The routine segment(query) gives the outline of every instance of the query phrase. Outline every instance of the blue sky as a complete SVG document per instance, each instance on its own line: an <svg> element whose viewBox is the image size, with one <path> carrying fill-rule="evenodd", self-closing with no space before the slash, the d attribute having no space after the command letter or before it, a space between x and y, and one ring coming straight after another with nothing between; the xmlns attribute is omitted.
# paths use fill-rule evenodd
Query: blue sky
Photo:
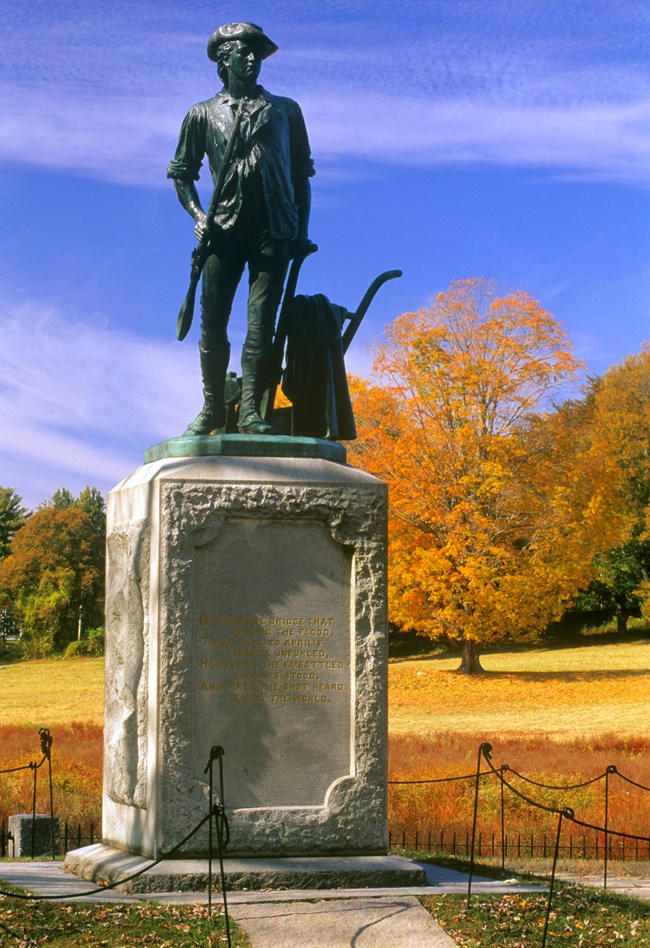
<svg viewBox="0 0 650 948"><path fill-rule="evenodd" d="M505 290L524 288L561 321L591 374L600 374L650 337L650 7L644 0L430 0L426 2L215 3L141 0L37 0L28 4L6 4L0 14L0 191L3 223L0 268L0 484L14 486L31 507L64 485L76 492L89 483L106 491L141 463L145 448L182 430L201 405L196 326L182 345L175 340L175 319L187 285L193 230L164 174L188 105L208 97L220 86L205 52L207 37L221 23L246 19L261 24L281 50L263 65L261 81L271 91L298 99L306 116L315 162L311 235L321 248L303 267L300 291L323 293L353 309L371 279L384 269L402 268L404 277L383 287L348 356L351 370L368 373L370 344L395 315L424 306L455 279L485 275ZM231 323L234 349L242 342L245 300L240 293Z"/></svg>

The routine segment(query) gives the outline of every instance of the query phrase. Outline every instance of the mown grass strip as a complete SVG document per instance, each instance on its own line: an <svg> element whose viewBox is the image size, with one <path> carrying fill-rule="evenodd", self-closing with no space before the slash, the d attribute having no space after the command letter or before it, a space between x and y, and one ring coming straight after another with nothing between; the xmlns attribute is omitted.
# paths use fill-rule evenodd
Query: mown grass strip
<svg viewBox="0 0 650 948"><path fill-rule="evenodd" d="M578 733L591 736L615 732L620 737L646 734L647 696L650 686L650 660L647 640L603 645L586 645L579 647L517 650L487 654L482 661L487 673L479 676L457 675L458 657L436 656L431 658L392 662L389 671L389 721L392 734L439 732L448 731L498 735L536 734L565 739Z"/></svg>
<svg viewBox="0 0 650 948"><path fill-rule="evenodd" d="M59 947L84 945L101 946L189 946L212 946L226 944L227 940L224 916L216 905L211 918L207 915L207 907L201 905L165 906L152 902L126 903L77 903L55 904L36 901L27 903L0 895L0 944L15 944L25 948L45 944ZM230 919L231 944L237 948L249 948L250 942L245 933Z"/></svg>
<svg viewBox="0 0 650 948"><path fill-rule="evenodd" d="M469 910L464 895L424 896L419 900L461 948L532 948L541 944L547 902L545 894L513 893L503 895L474 895ZM605 895L587 888L558 884L550 916L547 945L561 944L578 948L599 948L616 944L631 946L648 946L650 942L650 907L639 900L620 896Z"/></svg>

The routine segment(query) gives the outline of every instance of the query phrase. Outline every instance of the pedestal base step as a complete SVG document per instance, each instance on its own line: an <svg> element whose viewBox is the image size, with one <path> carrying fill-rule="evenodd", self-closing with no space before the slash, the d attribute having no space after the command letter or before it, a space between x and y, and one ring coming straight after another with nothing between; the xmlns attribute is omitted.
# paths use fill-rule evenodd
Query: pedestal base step
<svg viewBox="0 0 650 948"><path fill-rule="evenodd" d="M426 875L421 867L402 857L386 855L382 856L337 856L252 858L225 858L224 862L227 890L236 890L269 888L314 889L382 887L405 887L426 885ZM143 856L101 844L95 844L68 852L65 861L65 869L81 878L100 884L112 884L128 877L150 864L152 860ZM118 884L118 890L127 893L205 891L208 884L208 859L175 859L166 860L134 879ZM213 858L213 884L220 884L220 868L218 858Z"/></svg>

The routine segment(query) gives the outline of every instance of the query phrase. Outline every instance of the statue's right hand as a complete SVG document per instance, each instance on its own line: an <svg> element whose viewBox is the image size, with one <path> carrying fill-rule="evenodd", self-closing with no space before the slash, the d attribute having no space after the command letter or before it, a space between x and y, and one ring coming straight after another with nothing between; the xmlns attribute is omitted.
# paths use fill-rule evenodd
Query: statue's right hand
<svg viewBox="0 0 650 948"><path fill-rule="evenodd" d="M207 232L207 219L205 214L202 217L198 219L195 225L194 232L197 240L201 241Z"/></svg>

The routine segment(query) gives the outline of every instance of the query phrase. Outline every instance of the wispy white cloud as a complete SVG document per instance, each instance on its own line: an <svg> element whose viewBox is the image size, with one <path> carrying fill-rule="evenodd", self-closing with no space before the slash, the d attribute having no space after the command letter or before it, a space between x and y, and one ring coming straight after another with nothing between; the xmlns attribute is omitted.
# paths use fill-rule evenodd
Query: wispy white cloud
<svg viewBox="0 0 650 948"><path fill-rule="evenodd" d="M626 103L543 105L512 105L473 100L440 101L413 98L406 99L366 92L344 97L320 97L312 92L302 97L302 105L309 118L313 152L321 162L340 163L349 158L424 167L440 164L490 163L512 166L540 166L592 180L614 180L647 185L650 181L650 105L645 102ZM3 105L2 139L5 160L71 171L119 183L152 187L165 186L165 167L174 150L174 133L181 111L158 99L149 98L142 103L105 98L100 109L83 110L82 105L52 96L34 113L15 96Z"/></svg>
<svg viewBox="0 0 650 948"><path fill-rule="evenodd" d="M75 320L52 308L32 302L12 310L0 319L3 346L0 352L0 484L14 487L32 509L63 485L78 493L87 483L106 492L142 463L144 451L158 442L181 433L200 407L200 376L195 346L155 342L127 332L118 332L100 322ZM349 372L366 376L370 369L370 354L358 347L349 360Z"/></svg>
<svg viewBox="0 0 650 948"><path fill-rule="evenodd" d="M311 5L295 0L226 0L217 8L203 0L111 0L30 1L0 9L0 162L52 169L140 187L165 187L165 167L174 149L178 127L188 105L216 91L215 67L205 58L205 39L218 23L243 16L263 24L282 50L264 65L262 80L273 91L295 97L303 106L321 176L316 196L321 206L331 200L342 177L384 175L381 163L422 168L458 164L543 168L555 177L594 181L612 180L647 187L650 177L650 81L646 46L650 16L646 0L594 0L576 5L560 0L420 0L327 0ZM77 491L89 482L106 490L141 462L144 448L182 430L199 406L200 390L195 346L159 343L76 315L67 286L93 277L92 267L107 264L100 258L90 269L61 279L56 298L67 301L59 310L39 303L0 309L0 483L13 485L32 506L64 484ZM643 329L614 306L606 324L592 333L593 315L612 294L611 274L602 282L562 260L536 278L526 257L521 283L547 287L572 319L578 351L599 371L631 348L630 337ZM351 354L350 371L367 374L370 358L361 345L370 335L370 322L361 331ZM415 305L426 305L425 283L414 281ZM233 328L234 352L240 347L242 329ZM39 292L37 260L29 285ZM459 245L457 258L464 267L466 248Z"/></svg>
<svg viewBox="0 0 650 948"><path fill-rule="evenodd" d="M440 15L438 25L424 14L421 3L404 4L419 30L388 30L395 17L380 3L368 29L335 31L301 17L302 44L295 25L286 27L288 50L265 65L264 79L272 89L299 99L307 115L314 151L320 162L342 163L349 158L420 166L483 162L501 165L540 166L579 176L647 185L650 178L650 76L634 49L634 18L641 16L634 4L625 4L618 18L604 10L591 22L551 2L542 18L536 4L524 4L524 14L505 0L488 5L460 1L455 17L434 3ZM211 94L217 85L213 66L204 58L205 36L168 27L169 11L163 3L163 23L153 28L137 18L128 25L119 19L119 11L98 31L95 11L74 21L60 22L28 44L6 38L1 157L8 160L68 170L116 182L161 186L181 117L191 102ZM337 14L330 2L323 11L323 18ZM266 19L279 20L269 7Z"/></svg>
<svg viewBox="0 0 650 948"><path fill-rule="evenodd" d="M645 105L571 106L508 106L464 100L444 102L411 99L401 102L399 110L392 98L367 95L364 99L350 101L345 111L339 109L336 102L306 99L309 110L316 117L314 133L315 151L329 158L342 159L346 156L364 157L404 165L419 165L485 162L513 166L544 166L555 169L570 169L596 177L639 183L650 181L650 115Z"/></svg>
<svg viewBox="0 0 650 948"><path fill-rule="evenodd" d="M0 354L0 483L12 485L33 506L63 484L77 490L89 483L107 491L142 462L143 451L154 443L181 432L198 408L200 386L195 348L159 343L95 323L72 319L48 307L33 303L13 309L0 319L3 344Z"/></svg>

